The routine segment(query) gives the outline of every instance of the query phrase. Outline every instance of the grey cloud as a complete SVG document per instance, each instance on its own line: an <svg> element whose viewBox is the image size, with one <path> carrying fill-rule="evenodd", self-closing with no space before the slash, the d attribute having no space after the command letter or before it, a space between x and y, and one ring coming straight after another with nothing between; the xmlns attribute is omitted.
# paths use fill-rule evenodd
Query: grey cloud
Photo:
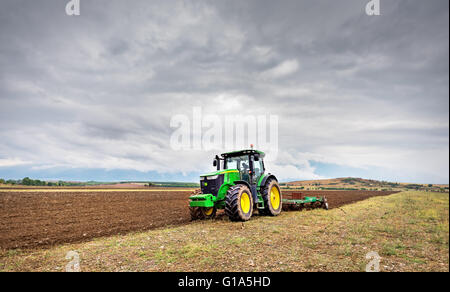
<svg viewBox="0 0 450 292"><path fill-rule="evenodd" d="M448 169L448 161L436 162L436 156L448 150L449 62L448 1L383 1L381 17L367 17L364 12L366 1L357 0L335 1L255 1L81 1L81 17L67 17L64 12L65 1L47 0L40 1L8 0L0 3L0 158L18 158L40 164L80 167L104 163L104 167L130 168L168 171L182 156L184 161L177 171L204 171L199 161L210 162L205 156L213 153L174 153L167 146L172 130L168 123L174 114L190 114L194 105L215 113L226 114L226 110L217 108L219 96L239 100L240 105L226 109L232 113L255 114L276 114L280 116L280 152L297 154L312 153L323 156L323 160L344 165L351 154L336 152L337 160L324 153L324 145L344 146L346 151L353 146L366 150L374 145L382 158L383 151L394 151L396 155L386 156L386 173L396 164L387 160L406 153L411 160L422 154L434 162L424 166L431 174L436 169ZM406 159L397 161L397 170L409 178L417 167L414 163L405 164ZM295 165L301 175L318 175L305 161ZM299 65L296 69L286 69L287 74L274 74L274 70L290 61ZM366 161L349 161L348 165L370 165L375 159L368 157ZM290 159L280 160L279 170L288 169ZM448 181L448 171L434 179ZM66 160L56 155L71 157Z"/></svg>

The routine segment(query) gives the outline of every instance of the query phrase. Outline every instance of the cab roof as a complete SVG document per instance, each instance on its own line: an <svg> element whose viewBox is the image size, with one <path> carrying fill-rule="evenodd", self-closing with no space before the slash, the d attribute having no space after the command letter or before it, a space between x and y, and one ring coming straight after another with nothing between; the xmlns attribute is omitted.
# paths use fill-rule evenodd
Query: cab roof
<svg viewBox="0 0 450 292"><path fill-rule="evenodd" d="M220 155L223 157L233 157L237 156L248 155L257 153L258 154L263 158L265 155L265 153L261 151L253 149L246 149L242 150L235 151L223 153Z"/></svg>

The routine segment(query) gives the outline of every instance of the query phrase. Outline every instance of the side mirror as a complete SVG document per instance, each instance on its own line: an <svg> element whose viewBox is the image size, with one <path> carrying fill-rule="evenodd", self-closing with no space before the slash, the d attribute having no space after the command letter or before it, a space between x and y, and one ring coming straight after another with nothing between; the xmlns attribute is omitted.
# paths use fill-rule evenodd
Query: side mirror
<svg viewBox="0 0 450 292"><path fill-rule="evenodd" d="M257 154L255 154L254 157L254 161L259 161L260 160L260 156Z"/></svg>
<svg viewBox="0 0 450 292"><path fill-rule="evenodd" d="M220 159L218 155L216 155L214 160L213 165L215 167L217 167L217 170L220 170Z"/></svg>

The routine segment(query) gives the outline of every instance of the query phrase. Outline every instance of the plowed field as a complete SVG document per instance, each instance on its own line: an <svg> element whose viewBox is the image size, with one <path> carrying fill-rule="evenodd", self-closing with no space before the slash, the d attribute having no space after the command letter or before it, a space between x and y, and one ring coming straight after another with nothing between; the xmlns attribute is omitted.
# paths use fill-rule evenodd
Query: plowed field
<svg viewBox="0 0 450 292"><path fill-rule="evenodd" d="M29 192L25 190L20 192L0 191L0 248L4 249L17 248L31 248L71 242L79 242L98 237L152 229L169 225L184 224L189 222L188 198L191 192L187 191L141 191L137 192L127 191L73 191L67 190L50 192L45 190ZM305 191L301 194L317 196L327 196L330 208L332 208L358 201L374 196L388 195L393 192L355 191ZM291 192L286 191L282 194L288 199Z"/></svg>

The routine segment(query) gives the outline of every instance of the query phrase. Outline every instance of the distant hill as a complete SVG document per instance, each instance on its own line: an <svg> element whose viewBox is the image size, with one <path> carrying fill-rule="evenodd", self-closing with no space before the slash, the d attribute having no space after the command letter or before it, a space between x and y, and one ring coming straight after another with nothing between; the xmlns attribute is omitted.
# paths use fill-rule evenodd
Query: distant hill
<svg viewBox="0 0 450 292"><path fill-rule="evenodd" d="M319 180L310 180L289 182L281 184L282 188L312 190L353 190L351 189L360 190L391 190L395 191L408 190L434 191L443 192L449 192L449 185L437 184L426 184L404 183L381 181L359 178L346 177L346 178L325 179Z"/></svg>

